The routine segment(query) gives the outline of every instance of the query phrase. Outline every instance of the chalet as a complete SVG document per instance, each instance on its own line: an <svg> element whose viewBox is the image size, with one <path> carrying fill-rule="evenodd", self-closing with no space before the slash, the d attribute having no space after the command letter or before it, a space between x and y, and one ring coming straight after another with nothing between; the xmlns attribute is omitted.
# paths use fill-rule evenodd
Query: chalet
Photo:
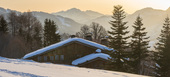
<svg viewBox="0 0 170 77"><path fill-rule="evenodd" d="M94 68L98 68L102 69L104 65L108 60L110 57L109 55L104 52L109 51L114 51L114 50L103 45L87 40L79 38L70 38L66 40L60 42L46 47L35 51L27 54L22 58L25 59L30 59L39 62L48 62L60 64L65 64L78 66L83 67Z"/></svg>

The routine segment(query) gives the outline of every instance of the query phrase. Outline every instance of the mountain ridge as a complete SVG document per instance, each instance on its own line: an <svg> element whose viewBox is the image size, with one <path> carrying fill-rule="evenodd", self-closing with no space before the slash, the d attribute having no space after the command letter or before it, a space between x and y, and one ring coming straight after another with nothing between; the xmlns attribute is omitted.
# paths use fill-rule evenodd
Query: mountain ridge
<svg viewBox="0 0 170 77"><path fill-rule="evenodd" d="M56 23L59 28L60 33L66 33L75 34L78 30L79 32L79 30L82 25L82 24L79 23L69 18L65 18L67 17L53 15L45 12L32 11L32 13L41 23L43 27L44 25L44 21L46 18L51 19L55 22L56 22ZM9 11L14 11L18 13L16 14L21 13L23 13L18 11L7 9L3 9L5 8L0 7L0 15L3 15L7 21L8 19L7 18L9 13L11 12ZM63 19L63 21L60 20ZM69 23L70 26L68 26ZM77 30L74 30L75 29Z"/></svg>
<svg viewBox="0 0 170 77"><path fill-rule="evenodd" d="M72 9L69 9L65 11L61 11L54 13L50 13L54 15L59 15L65 17L70 18L76 21L77 22L84 23L88 21L89 20L91 20L101 16L103 15L105 15L94 11L89 10L83 11L79 10L81 9L74 8L70 8Z"/></svg>

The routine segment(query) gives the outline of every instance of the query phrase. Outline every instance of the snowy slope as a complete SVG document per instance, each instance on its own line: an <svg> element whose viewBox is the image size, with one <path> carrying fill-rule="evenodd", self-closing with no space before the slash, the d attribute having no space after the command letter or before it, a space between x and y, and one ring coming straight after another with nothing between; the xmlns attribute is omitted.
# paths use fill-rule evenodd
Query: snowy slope
<svg viewBox="0 0 170 77"><path fill-rule="evenodd" d="M110 71L102 70L93 69L81 68L72 66L62 65L47 63L39 63L28 60L13 59L9 59L1 57L0 58L0 77L145 77L143 76L137 75L125 73L119 72Z"/></svg>

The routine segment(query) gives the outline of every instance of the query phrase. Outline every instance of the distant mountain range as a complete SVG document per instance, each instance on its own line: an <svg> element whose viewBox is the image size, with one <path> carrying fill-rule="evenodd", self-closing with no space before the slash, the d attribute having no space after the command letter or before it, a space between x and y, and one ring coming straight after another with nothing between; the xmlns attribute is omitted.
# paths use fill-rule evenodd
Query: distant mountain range
<svg viewBox="0 0 170 77"><path fill-rule="evenodd" d="M83 25L79 23L78 23L73 20L72 19L57 15L54 15L43 12L32 12L34 16L38 18L42 24L43 25L44 25L44 21L46 18L51 19L54 21L55 21L59 28L60 33L67 33L74 34L79 31L81 26Z"/></svg>
<svg viewBox="0 0 170 77"><path fill-rule="evenodd" d="M33 11L32 14L40 21L43 26L44 26L44 21L46 18L51 19L55 21L59 28L60 33L67 33L74 34L79 31L81 26L83 25L79 23L78 23L73 20L72 19L57 15L55 15L43 12L39 12ZM9 14L11 10L9 9L0 8L0 15L4 15L7 20L8 12ZM18 13L22 13L17 11L16 11Z"/></svg>
<svg viewBox="0 0 170 77"><path fill-rule="evenodd" d="M100 13L89 10L85 11L82 11L76 8L71 8L73 9L70 9L66 11L62 11L54 13L51 14L55 15L59 15L65 17L70 18L80 23L84 23L90 20L94 19L98 17L103 16L103 14L100 14Z"/></svg>
<svg viewBox="0 0 170 77"><path fill-rule="evenodd" d="M112 21L111 15L106 15L93 11L89 10L85 11L82 11L76 8L71 8L71 9L64 11L57 12L49 14L50 13L40 12L32 12L34 16L35 16L39 19L42 24L44 24L45 17L46 18L48 18L54 20L59 27L61 33L65 33L64 32L68 33L75 34L75 32L79 31L81 26L84 24L90 25L89 24L92 22L96 22L102 25L108 30L110 30L111 25L108 23L111 19ZM150 40L151 40L150 44L152 45L153 44L156 42L156 39L159 35L163 25L165 17L167 17L169 13L170 16L170 8L169 8L166 10L159 10L151 8L145 8L140 10L139 10L135 12L132 14L127 14L126 18L123 20L128 22L127 25L127 26L129 26L130 35L133 31L133 30L132 26L134 22L135 21L137 16L141 16L143 19L144 26L146 27L146 31L148 32L148 36L150 36ZM10 12L10 9L6 9L0 8L0 14L6 15L6 14Z"/></svg>

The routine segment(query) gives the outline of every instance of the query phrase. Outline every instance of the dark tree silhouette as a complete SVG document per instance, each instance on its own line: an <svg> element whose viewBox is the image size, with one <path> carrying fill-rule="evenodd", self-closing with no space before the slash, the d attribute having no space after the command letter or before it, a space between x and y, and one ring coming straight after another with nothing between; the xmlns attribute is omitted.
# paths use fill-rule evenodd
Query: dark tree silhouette
<svg viewBox="0 0 170 77"><path fill-rule="evenodd" d="M58 28L54 21L49 19L45 19L44 24L45 22L44 31L44 47L47 46L48 46L55 43L59 42L61 38L60 37L59 33L55 33L58 31Z"/></svg>
<svg viewBox="0 0 170 77"><path fill-rule="evenodd" d="M148 42L149 37L146 36L147 32L144 32L145 28L143 26L142 19L139 15L136 19L136 21L135 21L133 26L134 30L134 31L131 37L132 38L131 41L131 48L132 52L130 53L132 53L131 57L133 60L131 63L132 68L133 66L133 72L137 74L142 74L142 61L144 61L148 56L147 54L150 52L148 51L149 45L148 47L149 40Z"/></svg>
<svg viewBox="0 0 170 77"><path fill-rule="evenodd" d="M7 23L3 16L0 16L0 32L7 33L8 31Z"/></svg>
<svg viewBox="0 0 170 77"><path fill-rule="evenodd" d="M160 76L161 77L169 77L170 75L170 64L169 66L170 60L170 55L169 57L170 51L170 21L168 16L166 19L165 17L165 21L163 25L164 25L162 31L161 29L161 33L159 37L158 38L158 43L156 44L157 46L155 47L156 51L155 54L156 68L156 72L158 77Z"/></svg>
<svg viewBox="0 0 170 77"><path fill-rule="evenodd" d="M129 31L127 31L127 28L129 27L125 26L127 22L123 22L123 18L124 20L126 16L124 10L123 11L122 6L118 5L116 6L114 6L113 14L112 19L113 17L113 20L109 22L112 26L111 27L111 31L108 31L109 35L110 44L109 44L111 48L113 48L118 51L116 51L112 53L110 53L111 58L112 57L111 61L112 60L111 66L114 66L109 68L112 70L123 71L127 71L126 64L125 64L127 60L124 58L128 57L126 56L127 54L125 50L127 47L127 40L129 37L125 35L129 33Z"/></svg>

